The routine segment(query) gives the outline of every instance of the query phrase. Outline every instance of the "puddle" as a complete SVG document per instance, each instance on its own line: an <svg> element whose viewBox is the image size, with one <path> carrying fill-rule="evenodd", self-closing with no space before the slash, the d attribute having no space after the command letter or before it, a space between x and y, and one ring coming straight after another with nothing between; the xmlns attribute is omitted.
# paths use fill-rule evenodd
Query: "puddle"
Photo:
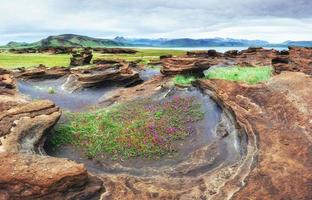
<svg viewBox="0 0 312 200"><path fill-rule="evenodd" d="M89 171L96 173L112 173L116 174L121 173L126 173L139 176L150 176L158 174L169 174L173 176L188 175L192 175L211 170L216 168L221 165L226 165L237 161L243 157L239 139L236 134L230 134L226 137L222 138L216 132L217 126L222 120L222 109L211 99L208 96L204 95L198 90L194 88L192 88L185 90L174 90L165 98L170 98L174 96L183 96L183 95L195 97L202 106L202 110L205 114L204 119L201 121L196 123L194 133L187 137L185 140L176 142L177 153L173 155L169 155L156 160L150 160L142 158L136 158L120 161L113 161L109 155L101 155L93 159L89 159L85 156L83 151L69 145L60 147L56 149L52 149L49 145L45 146L46 151L50 156L66 158L85 164Z"/></svg>
<svg viewBox="0 0 312 200"><path fill-rule="evenodd" d="M144 81L148 80L157 75L158 75L162 74L160 72L160 68L147 68L145 69L140 71L139 74L140 78Z"/></svg>
<svg viewBox="0 0 312 200"><path fill-rule="evenodd" d="M25 81L19 80L17 84L19 91L23 94L33 99L48 99L54 102L58 106L63 109L71 111L81 111L89 108L90 107L95 106L100 98L107 93L117 88L117 86L109 85L99 88L90 88L82 90L81 91L72 93L61 87L66 80L66 78L59 78L61 79L56 79L36 81Z"/></svg>

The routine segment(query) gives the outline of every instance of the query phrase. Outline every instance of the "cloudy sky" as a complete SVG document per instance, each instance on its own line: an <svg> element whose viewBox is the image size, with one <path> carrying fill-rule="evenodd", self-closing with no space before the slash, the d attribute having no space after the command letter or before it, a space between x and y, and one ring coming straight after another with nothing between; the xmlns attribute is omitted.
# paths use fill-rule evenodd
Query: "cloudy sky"
<svg viewBox="0 0 312 200"><path fill-rule="evenodd" d="M169 38L180 38L184 37L199 38L224 37L247 39L261 39L273 42L281 42L287 40L312 40L312 0L192 0L188 1L174 0L0 0L0 45L12 41L20 41L33 42L49 35L72 33L104 38L112 38L116 36L158 38L162 37Z"/></svg>

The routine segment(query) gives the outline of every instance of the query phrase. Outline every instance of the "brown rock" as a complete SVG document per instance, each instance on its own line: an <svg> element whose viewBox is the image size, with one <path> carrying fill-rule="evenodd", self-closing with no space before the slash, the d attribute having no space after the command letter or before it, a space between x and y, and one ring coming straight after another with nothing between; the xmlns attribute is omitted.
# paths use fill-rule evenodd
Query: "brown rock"
<svg viewBox="0 0 312 200"><path fill-rule="evenodd" d="M137 51L132 49L124 48L93 48L93 51L98 52L104 54L133 54L137 53Z"/></svg>
<svg viewBox="0 0 312 200"><path fill-rule="evenodd" d="M241 128L245 129L249 139L249 143L255 139L259 149L253 153L255 159L252 168L245 181L245 185L240 187L234 195L233 199L310 199L312 192L312 134L311 116L312 104L312 78L301 73L289 72L274 77L266 84L252 86L219 80L207 80L199 82L200 87L211 92L208 92L224 107L232 112ZM235 182L229 181L214 197L214 199L223 199L234 190Z"/></svg>
<svg viewBox="0 0 312 200"><path fill-rule="evenodd" d="M36 68L33 68L25 70L26 69L21 69L16 71L14 74L15 77L19 79L54 79L62 77L69 74L70 73L70 69L67 67L45 67L44 65L40 65Z"/></svg>
<svg viewBox="0 0 312 200"><path fill-rule="evenodd" d="M216 60L215 60L204 58L184 57L176 57L172 58L164 59L162 61L162 66L161 73L165 75L173 75L180 74L197 73L201 73L205 70L209 68L213 65L215 64Z"/></svg>
<svg viewBox="0 0 312 200"><path fill-rule="evenodd" d="M30 102L26 100L16 92L15 87L10 86L1 88L0 93L0 172L0 199L30 199L89 199L92 197L98 197L100 192L103 188L101 180L88 174L84 166L64 159L36 155L35 152L44 156L45 153L42 147L48 132L58 120L61 114L60 110L50 101L36 101ZM15 86L13 77L5 70L0 70L1 76L0 85L11 85Z"/></svg>
<svg viewBox="0 0 312 200"><path fill-rule="evenodd" d="M88 174L84 166L68 160L64 159L43 156L17 153L0 153L0 199L14 199L18 200L43 199L89 199L93 197L99 197L102 188L102 184L100 180Z"/></svg>
<svg viewBox="0 0 312 200"><path fill-rule="evenodd" d="M93 87L97 86L101 86L112 83L118 84L124 86L131 86L143 82L140 78L138 73L134 71L129 67L130 63L118 63L114 64L100 64L96 66L89 67L77 68L71 70L71 74L66 81L63 86L66 90L73 91L85 88Z"/></svg>
<svg viewBox="0 0 312 200"><path fill-rule="evenodd" d="M70 62L70 66L81 66L90 64L91 61L93 56L92 51L89 49L84 49L82 52L78 53L76 52L72 54L72 58L69 60L71 60Z"/></svg>

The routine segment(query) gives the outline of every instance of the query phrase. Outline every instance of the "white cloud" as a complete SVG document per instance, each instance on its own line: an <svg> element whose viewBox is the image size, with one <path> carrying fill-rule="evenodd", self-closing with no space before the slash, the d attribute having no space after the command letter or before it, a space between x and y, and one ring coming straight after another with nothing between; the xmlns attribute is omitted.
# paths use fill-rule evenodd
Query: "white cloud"
<svg viewBox="0 0 312 200"><path fill-rule="evenodd" d="M312 1L308 0L229 0L225 1L217 0L198 0L188 1L164 0L92 0L1 0L0 13L0 43L6 43L11 40L20 41L35 41L52 34L75 33L98 37L113 37L117 35L132 37L168 37L172 38L185 37L205 38L210 37L225 37L268 40L272 42L280 42L286 40L312 40Z"/></svg>

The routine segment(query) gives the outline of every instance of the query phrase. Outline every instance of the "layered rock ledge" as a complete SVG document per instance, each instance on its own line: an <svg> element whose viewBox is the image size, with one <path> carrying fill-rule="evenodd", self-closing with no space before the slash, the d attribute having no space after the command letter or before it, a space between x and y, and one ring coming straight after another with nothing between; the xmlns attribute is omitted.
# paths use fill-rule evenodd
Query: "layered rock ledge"
<svg viewBox="0 0 312 200"><path fill-rule="evenodd" d="M88 174L84 166L65 159L54 158L46 156L42 147L48 132L58 120L61 114L60 110L53 102L44 100L32 101L26 100L23 96L19 95L16 89L15 82L12 74L5 70L0 70L0 172L0 199L88 199L97 195L103 189L101 180Z"/></svg>
<svg viewBox="0 0 312 200"><path fill-rule="evenodd" d="M273 66L275 73L280 73L283 71L299 71L308 74L312 75L312 48L298 47L289 47L289 50L278 51L273 49L255 48L249 48L246 50L239 51L235 50L228 51L224 53L219 53L214 50L202 51L188 52L187 55L178 57L166 58L161 60L163 66L161 72L165 75L170 75L196 73L201 73L212 66L217 65L225 65L232 66L230 65L251 66Z"/></svg>
<svg viewBox="0 0 312 200"><path fill-rule="evenodd" d="M199 87L208 93L225 108L233 114L240 127L248 134L249 142L255 139L258 150L253 152L254 159L250 173L246 174L246 178L240 184L239 188L233 189L234 182L229 182L223 187L222 192L216 195L214 199L226 199L224 195L230 191L233 193L232 199L310 199L312 192L312 176L311 172L312 168L312 117L311 113L312 107L312 78L302 73L289 72L285 72L280 75L275 76L266 84L252 86L219 80L205 80L198 83Z"/></svg>

